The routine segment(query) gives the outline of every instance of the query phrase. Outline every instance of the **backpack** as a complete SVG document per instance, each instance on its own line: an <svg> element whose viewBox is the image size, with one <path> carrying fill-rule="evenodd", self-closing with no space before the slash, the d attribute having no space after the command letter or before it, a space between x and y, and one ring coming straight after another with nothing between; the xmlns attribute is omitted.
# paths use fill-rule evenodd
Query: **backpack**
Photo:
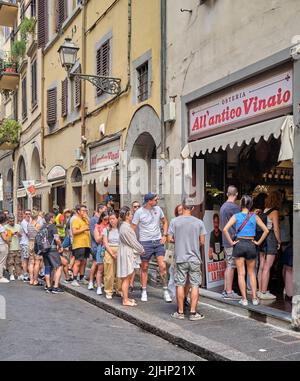
<svg viewBox="0 0 300 381"><path fill-rule="evenodd" d="M267 212L263 212L258 215L258 216L267 227L268 220L268 216L277 208L272 208ZM256 227L256 240L259 240L261 237L263 233L263 231L257 224Z"/></svg>
<svg viewBox="0 0 300 381"><path fill-rule="evenodd" d="M38 254L44 254L48 252L51 248L51 243L49 242L48 231L48 227L46 226L44 226L37 234L35 238L35 245L34 243L35 253Z"/></svg>

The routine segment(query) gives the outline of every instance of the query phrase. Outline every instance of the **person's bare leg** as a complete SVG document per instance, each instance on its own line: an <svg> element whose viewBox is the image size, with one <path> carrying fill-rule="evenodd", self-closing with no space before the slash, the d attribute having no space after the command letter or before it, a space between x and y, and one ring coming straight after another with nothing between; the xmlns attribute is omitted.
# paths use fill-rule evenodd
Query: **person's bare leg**
<svg viewBox="0 0 300 381"><path fill-rule="evenodd" d="M122 279L122 289L123 305L126 306L131 306L131 307L136 305L135 301L128 298L128 295L129 285L132 274L131 274L127 277Z"/></svg>
<svg viewBox="0 0 300 381"><path fill-rule="evenodd" d="M130 287L134 288L134 283L136 272L134 271L130 278Z"/></svg>
<svg viewBox="0 0 300 381"><path fill-rule="evenodd" d="M270 275L270 271L274 263L276 256L274 255L267 255L265 264L262 275L262 290L260 290L264 293L267 292L269 283Z"/></svg>
<svg viewBox="0 0 300 381"><path fill-rule="evenodd" d="M185 288L182 286L177 286L176 289L177 301L178 309L178 313L183 314L184 312L184 304Z"/></svg>
<svg viewBox="0 0 300 381"><path fill-rule="evenodd" d="M238 275L238 280L240 291L242 295L243 300L247 300L246 290L245 273L245 259L243 258L236 258L236 260L235 262L237 267Z"/></svg>
<svg viewBox="0 0 300 381"><path fill-rule="evenodd" d="M86 269L87 261L88 260L84 259L81 261L80 269L80 273L81 277L84 277Z"/></svg>
<svg viewBox="0 0 300 381"><path fill-rule="evenodd" d="M34 275L33 273L34 284L38 284L38 277L40 269L40 264L41 260L40 259L36 259L35 261L34 268Z"/></svg>
<svg viewBox="0 0 300 381"><path fill-rule="evenodd" d="M97 287L99 288L101 287L103 278L104 266L103 264L98 264L97 274L96 275Z"/></svg>
<svg viewBox="0 0 300 381"><path fill-rule="evenodd" d="M95 275L97 270L97 265L96 261L93 261L90 271L90 282L94 282Z"/></svg>
<svg viewBox="0 0 300 381"><path fill-rule="evenodd" d="M257 283L255 269L256 271L256 261L255 259L253 260L247 261L247 271L249 275L251 287L252 293L252 299L257 299Z"/></svg>
<svg viewBox="0 0 300 381"><path fill-rule="evenodd" d="M164 289L165 288L168 286L168 282L167 269L166 263L164 259L164 257L160 256L158 257L157 258L157 262L159 267L160 273L161 278Z"/></svg>
<svg viewBox="0 0 300 381"><path fill-rule="evenodd" d="M293 297L294 293L293 286L293 268L289 266L284 265L285 271L285 285L286 295L289 297Z"/></svg>
<svg viewBox="0 0 300 381"><path fill-rule="evenodd" d="M228 294L232 293L233 292L232 285L233 285L234 273L235 269L231 268L228 264L225 273L225 289Z"/></svg>
<svg viewBox="0 0 300 381"><path fill-rule="evenodd" d="M266 257L264 253L260 253L260 264L257 279L258 277L258 284L259 290L261 293L262 289L262 275L266 260Z"/></svg>
<svg viewBox="0 0 300 381"><path fill-rule="evenodd" d="M30 257L29 262L29 273L30 281L30 285L33 285L34 283L34 272L35 262L34 257Z"/></svg>
<svg viewBox="0 0 300 381"><path fill-rule="evenodd" d="M56 269L54 277L54 288L58 288L59 286L59 284L61 277L63 269L63 266L60 266L60 267Z"/></svg>
<svg viewBox="0 0 300 381"><path fill-rule="evenodd" d="M81 263L81 261L79 260L75 260L74 266L73 267L74 279L77 280L77 278L79 271Z"/></svg>
<svg viewBox="0 0 300 381"><path fill-rule="evenodd" d="M142 262L141 267L141 284L143 289L146 289L147 287L148 278L148 274L149 262Z"/></svg>
<svg viewBox="0 0 300 381"><path fill-rule="evenodd" d="M191 290L191 306L190 311L192 314L196 313L196 310L199 299L199 287L192 287Z"/></svg>

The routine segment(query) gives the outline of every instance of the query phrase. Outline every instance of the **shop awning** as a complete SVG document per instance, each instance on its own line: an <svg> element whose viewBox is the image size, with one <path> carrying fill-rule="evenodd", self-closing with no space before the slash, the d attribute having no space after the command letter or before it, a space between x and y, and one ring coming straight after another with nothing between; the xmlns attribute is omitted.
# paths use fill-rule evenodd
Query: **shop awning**
<svg viewBox="0 0 300 381"><path fill-rule="evenodd" d="M192 158L196 155L211 153L214 149L218 152L221 149L226 150L227 147L233 148L235 145L240 146L244 143L249 144L253 139L257 144L262 137L267 141L272 134L276 138L282 137L282 150L279 162L284 156L284 160L288 160L293 158L293 147L294 143L293 132L294 125L292 116L285 116L268 121L218 135L206 138L196 141L187 144L181 154L183 159Z"/></svg>
<svg viewBox="0 0 300 381"><path fill-rule="evenodd" d="M112 175L113 172L117 165L111 167L96 171L93 172L83 173L83 183L86 184L92 184L94 183L103 184L106 180L111 181Z"/></svg>

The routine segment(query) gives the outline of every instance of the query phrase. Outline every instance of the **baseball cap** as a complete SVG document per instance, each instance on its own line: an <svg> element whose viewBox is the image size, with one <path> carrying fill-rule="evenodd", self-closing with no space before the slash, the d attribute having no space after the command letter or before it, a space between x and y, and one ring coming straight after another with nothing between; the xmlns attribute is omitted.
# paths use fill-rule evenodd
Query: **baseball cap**
<svg viewBox="0 0 300 381"><path fill-rule="evenodd" d="M144 196L144 204L145 204L157 197L157 195L153 193L150 192Z"/></svg>

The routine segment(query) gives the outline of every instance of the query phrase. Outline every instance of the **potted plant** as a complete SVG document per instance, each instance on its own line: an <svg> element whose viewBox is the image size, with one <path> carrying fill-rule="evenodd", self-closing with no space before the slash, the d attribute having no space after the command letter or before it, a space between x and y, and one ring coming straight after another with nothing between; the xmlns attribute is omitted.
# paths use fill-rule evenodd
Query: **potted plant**
<svg viewBox="0 0 300 381"><path fill-rule="evenodd" d="M27 40L27 38L28 34L29 34L33 35L35 32L36 19L34 17L30 18L25 17L20 26L20 31L21 37L23 40Z"/></svg>
<svg viewBox="0 0 300 381"><path fill-rule="evenodd" d="M26 41L22 39L20 40L18 40L13 43L11 49L11 57L13 61L17 62L22 58L24 57L26 50Z"/></svg>
<svg viewBox="0 0 300 381"><path fill-rule="evenodd" d="M5 150L10 150L16 148L19 143L20 134L21 130L21 125L15 120L9 119L5 119L0 127L0 149Z"/></svg>

